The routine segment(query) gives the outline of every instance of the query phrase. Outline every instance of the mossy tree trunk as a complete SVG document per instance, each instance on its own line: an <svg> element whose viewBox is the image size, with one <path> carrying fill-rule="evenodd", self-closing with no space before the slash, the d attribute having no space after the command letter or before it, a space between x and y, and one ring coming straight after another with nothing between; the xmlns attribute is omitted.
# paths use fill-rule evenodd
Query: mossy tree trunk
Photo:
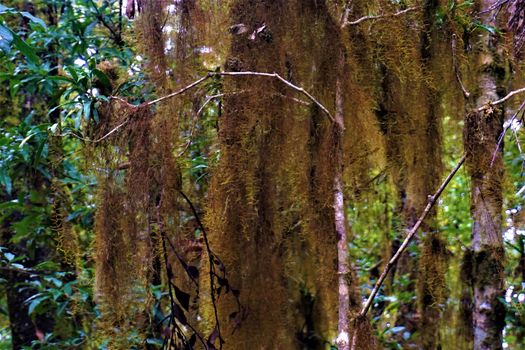
<svg viewBox="0 0 525 350"><path fill-rule="evenodd" d="M476 108L484 106L482 110L476 109L466 115L464 129L464 141L467 154L467 164L471 180L471 213L473 221L471 252L465 257L465 265L469 265L473 295L473 308L472 312L473 340L474 349L501 349L505 314L504 306L500 300L503 295L504 279L503 263L504 251L502 236L502 183L503 173L502 144L498 141L503 130L504 110L499 106L491 106L486 103L499 99L505 92L506 69L502 49L502 37L484 30L479 32L474 54L477 71L477 92L474 97ZM482 13L498 2L491 0L482 0L477 4L480 11L482 24L493 27L497 24L489 11Z"/></svg>

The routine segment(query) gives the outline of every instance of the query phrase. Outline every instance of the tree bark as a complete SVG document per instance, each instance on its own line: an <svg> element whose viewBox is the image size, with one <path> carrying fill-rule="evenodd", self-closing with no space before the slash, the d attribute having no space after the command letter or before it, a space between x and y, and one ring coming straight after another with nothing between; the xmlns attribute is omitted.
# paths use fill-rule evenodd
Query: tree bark
<svg viewBox="0 0 525 350"><path fill-rule="evenodd" d="M499 139L503 130L504 112L502 106L489 106L488 102L496 100L504 95L504 85L506 77L502 47L502 37L482 29L478 33L477 51L475 56L477 71L477 94L474 95L476 107L487 106L481 112L477 110L466 115L464 130L464 140L467 156L467 164L471 178L471 213L473 221L471 250L466 259L470 266L471 284L473 291L473 309L472 313L473 331L473 345L475 350L501 349L505 314L504 306L499 298L503 296L504 277L503 264L504 250L501 232L502 216L502 206L503 152ZM478 2L482 25L495 27L497 24L490 11L482 14L498 1L483 0Z"/></svg>
<svg viewBox="0 0 525 350"><path fill-rule="evenodd" d="M350 350L349 322L350 308L350 292L351 268L349 263L348 242L346 215L346 210L344 202L343 175L343 157L342 138L344 134L344 91L342 79L345 77L345 54L341 47L337 64L338 78L336 81L335 102L336 113L335 111L334 135L335 159L336 160L334 182L334 199L335 231L337 239L338 269L338 323L338 330L337 345L339 350Z"/></svg>

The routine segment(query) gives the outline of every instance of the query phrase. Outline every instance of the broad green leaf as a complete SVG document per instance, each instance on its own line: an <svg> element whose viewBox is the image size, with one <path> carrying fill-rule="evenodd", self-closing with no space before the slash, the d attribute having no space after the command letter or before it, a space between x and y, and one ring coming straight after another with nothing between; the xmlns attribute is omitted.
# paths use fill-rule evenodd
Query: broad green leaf
<svg viewBox="0 0 525 350"><path fill-rule="evenodd" d="M74 67L69 66L64 69L71 75L72 79L76 82L78 81L78 75Z"/></svg>
<svg viewBox="0 0 525 350"><path fill-rule="evenodd" d="M12 190L12 182L11 177L10 177L5 169L1 169L3 170L0 170L0 185L4 186L5 187L5 191L9 194L11 194Z"/></svg>
<svg viewBox="0 0 525 350"><path fill-rule="evenodd" d="M6 40L9 44L13 39L13 34L10 29L5 26L1 24L0 25L0 41Z"/></svg>
<svg viewBox="0 0 525 350"><path fill-rule="evenodd" d="M110 88L111 88L111 84L109 79L105 73L100 70L95 68L92 72L100 81L105 87Z"/></svg>
<svg viewBox="0 0 525 350"><path fill-rule="evenodd" d="M91 111L91 104L92 102L93 101L89 100L84 103L84 117L86 121L88 121L90 117Z"/></svg>
<svg viewBox="0 0 525 350"><path fill-rule="evenodd" d="M28 314L31 315L33 314L35 310L42 302L43 301L47 300L49 298L46 296L41 296L43 297L36 298L29 303L28 310Z"/></svg>
<svg viewBox="0 0 525 350"><path fill-rule="evenodd" d="M7 252L8 253L4 253L5 258L9 261L13 260L15 257L15 255L11 253Z"/></svg>
<svg viewBox="0 0 525 350"><path fill-rule="evenodd" d="M56 75L58 76L48 76L44 79L56 81L62 81L70 83L74 83L76 82L72 79L68 77L62 76Z"/></svg>
<svg viewBox="0 0 525 350"><path fill-rule="evenodd" d="M20 12L20 14L31 21L40 25L44 28L48 28L47 27L44 21L41 19L34 16L28 12Z"/></svg>
<svg viewBox="0 0 525 350"><path fill-rule="evenodd" d="M35 134L36 133L30 133L28 136L23 139L19 146L19 148L22 148L26 142L27 143Z"/></svg>
<svg viewBox="0 0 525 350"><path fill-rule="evenodd" d="M152 345L162 346L164 343L163 339L155 338L148 338L147 340L146 338L146 343Z"/></svg>
<svg viewBox="0 0 525 350"><path fill-rule="evenodd" d="M53 134L55 134L57 132L58 128L58 123L57 123L53 124L53 125L49 127L49 131Z"/></svg>
<svg viewBox="0 0 525 350"><path fill-rule="evenodd" d="M40 60L38 56L37 56L33 47L32 47L23 40L17 35L13 33L13 43L28 60L32 63L36 65L40 65Z"/></svg>
<svg viewBox="0 0 525 350"><path fill-rule="evenodd" d="M475 25L476 28L481 29L487 31L492 34L494 35L499 34L499 29L493 26L483 24L479 23Z"/></svg>
<svg viewBox="0 0 525 350"><path fill-rule="evenodd" d="M35 266L35 269L40 270L53 270L58 268L59 267L57 263L47 260L49 261L45 261Z"/></svg>
<svg viewBox="0 0 525 350"><path fill-rule="evenodd" d="M12 34L8 28L0 24L0 50L1 50L5 53L9 52L11 48L10 45L11 43L13 38Z"/></svg>

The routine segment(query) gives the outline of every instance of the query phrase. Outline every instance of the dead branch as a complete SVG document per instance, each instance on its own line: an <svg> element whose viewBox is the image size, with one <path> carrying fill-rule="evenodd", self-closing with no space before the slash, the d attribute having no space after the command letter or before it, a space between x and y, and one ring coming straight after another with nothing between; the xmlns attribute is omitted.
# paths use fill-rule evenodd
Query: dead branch
<svg viewBox="0 0 525 350"><path fill-rule="evenodd" d="M295 85L278 74L274 73L254 72L243 71L241 72L228 72L208 73L212 75L229 76L256 76L276 78L292 89L302 94L310 100L322 110L329 118L332 122L336 121L332 115L326 107L322 104L308 92L303 88Z"/></svg>
<svg viewBox="0 0 525 350"><path fill-rule="evenodd" d="M99 139L91 141L94 143L98 143L104 140L110 136L114 133L119 129L125 125L129 122L129 119L126 119L125 121L118 125L106 134L99 138Z"/></svg>
<svg viewBox="0 0 525 350"><path fill-rule="evenodd" d="M427 205L415 225L409 231L404 241L394 255L387 264L365 304L360 312L358 317L364 317L367 313L384 281L391 269L395 264L417 232L426 217L433 207L444 190L461 167L466 159L466 155L464 154L459 161L446 178L435 193L433 196L429 196Z"/></svg>
<svg viewBox="0 0 525 350"><path fill-rule="evenodd" d="M516 112L513 115L509 120L500 135L498 139L497 145L495 150L494 150L490 165L490 167L492 167L496 159L498 149L500 148L503 141L504 137L509 129L511 128L514 121L522 110L525 108L525 101L523 101Z"/></svg>
<svg viewBox="0 0 525 350"><path fill-rule="evenodd" d="M514 90L509 93L504 97L498 100L486 103L488 104L483 106L477 109L479 110L477 111L481 112L491 106L492 106L504 103L505 102L512 97L517 94L519 94L525 92L525 87L515 90Z"/></svg>
<svg viewBox="0 0 525 350"><path fill-rule="evenodd" d="M343 28L349 25L356 25L369 20L379 20L389 18L397 17L405 14L411 12L418 10L421 7L415 6L417 7L410 7L404 10L394 13L378 15L370 15L362 17L354 21L349 21L351 22L346 21L342 26Z"/></svg>
<svg viewBox="0 0 525 350"><path fill-rule="evenodd" d="M480 11L479 14L484 14L489 13L496 10L500 10L502 6L509 2L509 0L500 0L491 6L487 9L483 11Z"/></svg>
<svg viewBox="0 0 525 350"><path fill-rule="evenodd" d="M285 79L277 73L255 72L246 71L236 72L228 72L224 71L222 72L211 72L188 85L170 94L142 104L144 106L150 106L163 101L184 93L189 90L199 85L208 79L215 76L254 76L274 78L280 81L292 89L302 94L320 108L329 118L334 123L334 118L327 108L316 99L316 98L303 88L296 85Z"/></svg>

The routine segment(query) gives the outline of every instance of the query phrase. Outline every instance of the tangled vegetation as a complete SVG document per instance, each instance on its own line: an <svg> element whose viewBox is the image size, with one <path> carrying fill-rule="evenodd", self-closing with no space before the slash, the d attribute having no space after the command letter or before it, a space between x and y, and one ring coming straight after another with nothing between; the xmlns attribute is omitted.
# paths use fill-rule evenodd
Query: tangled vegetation
<svg viewBox="0 0 525 350"><path fill-rule="evenodd" d="M0 349L399 349L483 349L520 348L525 338L525 236L523 216L523 97L522 58L524 1L478 0L337 1L321 0L154 0L27 1L11 0L0 5L0 163L0 267L1 286Z"/></svg>

